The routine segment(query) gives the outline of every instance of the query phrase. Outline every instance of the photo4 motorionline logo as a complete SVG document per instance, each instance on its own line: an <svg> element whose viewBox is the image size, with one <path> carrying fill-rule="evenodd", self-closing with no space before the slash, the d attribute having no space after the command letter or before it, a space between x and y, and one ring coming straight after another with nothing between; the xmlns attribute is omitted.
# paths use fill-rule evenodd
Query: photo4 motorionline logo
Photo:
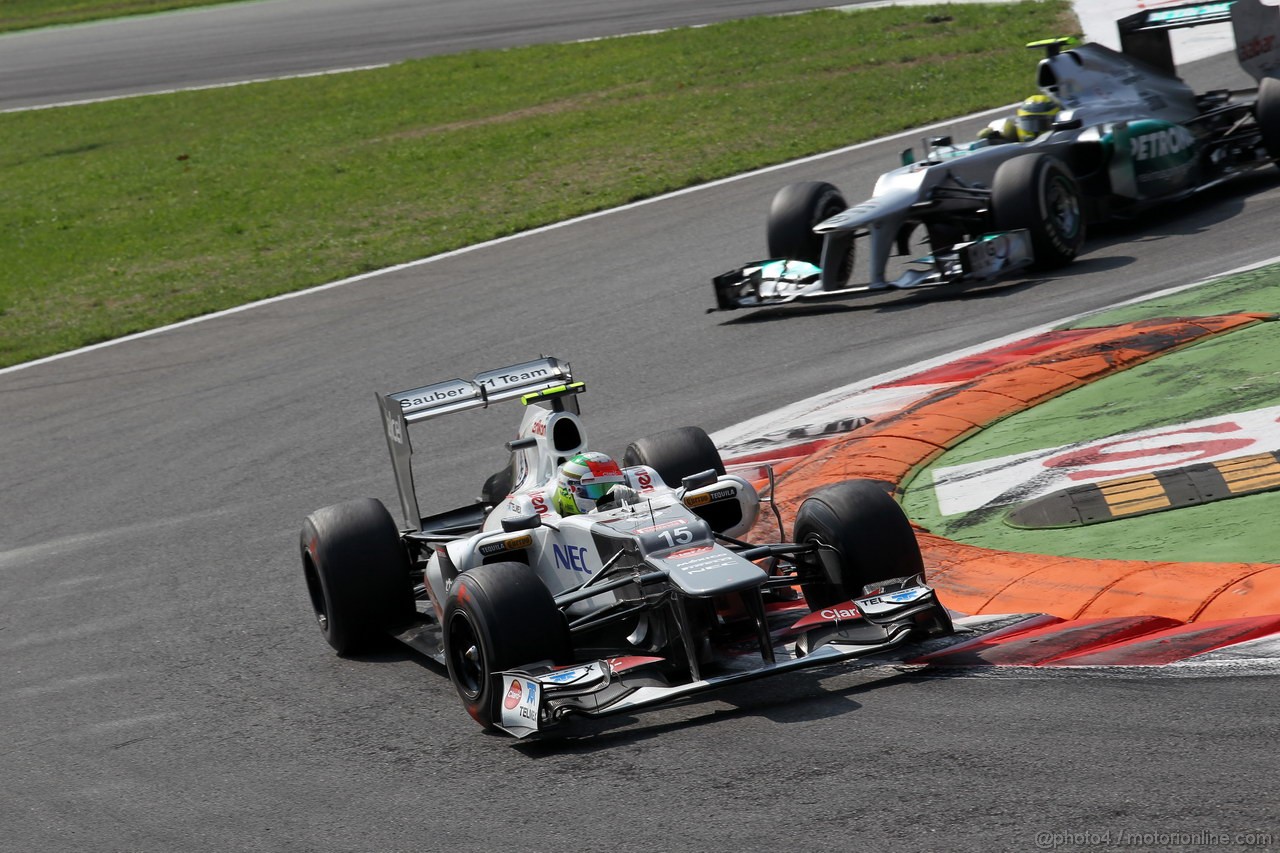
<svg viewBox="0 0 1280 853"><path fill-rule="evenodd" d="M1272 832L1236 832L1205 829L1190 831L1136 831L1107 829L1102 831L1040 832L1035 835L1035 848L1045 850L1088 847L1132 847L1145 849L1154 848L1197 847L1247 847L1270 848L1279 835Z"/></svg>

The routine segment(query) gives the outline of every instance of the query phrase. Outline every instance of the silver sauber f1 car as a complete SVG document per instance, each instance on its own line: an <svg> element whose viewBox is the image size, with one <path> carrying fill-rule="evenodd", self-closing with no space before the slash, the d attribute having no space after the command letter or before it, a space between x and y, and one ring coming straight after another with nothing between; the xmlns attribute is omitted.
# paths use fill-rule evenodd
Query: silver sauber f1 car
<svg viewBox="0 0 1280 853"><path fill-rule="evenodd" d="M919 161L911 150L903 153L903 165L881 176L868 200L849 208L837 187L816 181L785 186L773 199L767 226L769 259L753 262L714 278L716 310L762 307L800 300L838 299L870 291L916 288L992 279L1027 268L1045 270L1068 265L1081 249L1087 223L1127 217L1158 204L1179 200L1246 170L1280 159L1280 8L1252 0L1229 0L1149 9L1119 20L1121 51L1061 38L1028 45L1046 51L1037 68L1035 100L1052 106L1052 115L1041 133L993 134L963 145L937 136ZM1172 29L1229 21L1233 27L1241 66L1260 83L1256 90L1195 92L1177 76L1169 38ZM919 231L928 253L914 260L913 238ZM857 245L868 243L866 265L857 264ZM897 256L901 273L890 279L889 264Z"/></svg>
<svg viewBox="0 0 1280 853"><path fill-rule="evenodd" d="M619 463L589 447L577 400L584 387L564 361L546 358L377 397L403 512L397 521L377 499L359 499L320 509L308 516L301 531L301 555L306 585L321 632L338 654L354 653L390 635L444 665L467 711L480 725L523 737L548 730L570 715L603 716L673 700L727 684L876 653L952 632L951 618L924 581L920 552L908 519L883 487L871 481L849 481L819 489L799 508L790 542L748 543L762 501L751 482L727 473L717 450L701 428L677 428L631 443ZM505 400L520 401L525 409L507 467L489 478L478 501L441 514L420 516L411 465L410 426L455 412L489 406Z"/></svg>

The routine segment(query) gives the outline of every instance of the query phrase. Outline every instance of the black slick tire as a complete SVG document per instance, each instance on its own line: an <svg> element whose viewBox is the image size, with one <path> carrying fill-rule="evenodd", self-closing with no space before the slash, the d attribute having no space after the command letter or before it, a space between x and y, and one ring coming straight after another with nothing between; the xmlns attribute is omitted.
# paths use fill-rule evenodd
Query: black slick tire
<svg viewBox="0 0 1280 853"><path fill-rule="evenodd" d="M796 518L793 537L798 544L821 542L825 547L818 552L816 560L818 571L802 588L809 606L816 609L847 601L861 595L864 587L881 581L923 573L923 561L914 532L904 512L881 484L870 480L850 480L821 488L804 500Z"/></svg>
<svg viewBox="0 0 1280 853"><path fill-rule="evenodd" d="M1255 120L1268 155L1280 165L1280 79L1268 77L1260 81L1255 108Z"/></svg>
<svg viewBox="0 0 1280 853"><path fill-rule="evenodd" d="M572 656L567 622L547 588L529 566L519 563L495 563L475 567L459 575L450 587L444 611L444 648L449 676L469 714L484 728L493 728L496 720L495 673L539 662L569 663Z"/></svg>
<svg viewBox="0 0 1280 853"><path fill-rule="evenodd" d="M816 265L820 263L824 237L813 232L814 226L848 208L841 193L834 185L824 182L805 182L788 185L779 190L772 202L767 221L767 242L770 257L802 261Z"/></svg>
<svg viewBox="0 0 1280 853"><path fill-rule="evenodd" d="M1031 269L1044 270L1060 268L1072 262L1082 248L1085 236L1084 210L1079 186L1068 167L1058 159L1046 154L1027 154L1004 162L997 168L992 185L991 209L994 228L998 231L1025 229L1029 230L1035 258Z"/></svg>
<svg viewBox="0 0 1280 853"><path fill-rule="evenodd" d="M722 476L726 471L719 452L705 431L699 427L687 426L672 429L640 439L628 445L623 455L623 465L628 466L644 465L655 469L665 484L671 487L679 487L683 478L711 469Z"/></svg>
<svg viewBox="0 0 1280 853"><path fill-rule="evenodd" d="M337 653L345 655L369 649L385 639L388 630L413 618L414 611L410 561L394 521L380 501L364 498L326 507L311 513L304 522L300 542L304 575L312 607L322 634Z"/></svg>

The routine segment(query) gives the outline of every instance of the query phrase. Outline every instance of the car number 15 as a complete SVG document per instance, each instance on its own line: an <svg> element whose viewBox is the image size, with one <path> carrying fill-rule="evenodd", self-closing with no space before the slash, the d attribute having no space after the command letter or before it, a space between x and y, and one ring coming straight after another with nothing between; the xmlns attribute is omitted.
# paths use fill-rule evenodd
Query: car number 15
<svg viewBox="0 0 1280 853"><path fill-rule="evenodd" d="M687 527L680 527L673 530L665 530L659 531L659 535L665 540L668 546L673 547L680 545L686 545L692 542L694 538L693 532Z"/></svg>

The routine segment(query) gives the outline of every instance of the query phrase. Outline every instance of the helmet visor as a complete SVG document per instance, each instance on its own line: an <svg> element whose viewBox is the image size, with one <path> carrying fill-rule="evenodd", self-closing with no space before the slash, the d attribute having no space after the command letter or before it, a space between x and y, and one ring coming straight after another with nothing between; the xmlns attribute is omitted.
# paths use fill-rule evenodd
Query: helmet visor
<svg viewBox="0 0 1280 853"><path fill-rule="evenodd" d="M580 481L572 486L575 496L596 502L605 495L613 486L623 482L623 478L607 477L594 478L586 482Z"/></svg>
<svg viewBox="0 0 1280 853"><path fill-rule="evenodd" d="M1055 117L1055 113L1019 114L1016 120L1019 134L1025 138L1034 138L1049 130Z"/></svg>

